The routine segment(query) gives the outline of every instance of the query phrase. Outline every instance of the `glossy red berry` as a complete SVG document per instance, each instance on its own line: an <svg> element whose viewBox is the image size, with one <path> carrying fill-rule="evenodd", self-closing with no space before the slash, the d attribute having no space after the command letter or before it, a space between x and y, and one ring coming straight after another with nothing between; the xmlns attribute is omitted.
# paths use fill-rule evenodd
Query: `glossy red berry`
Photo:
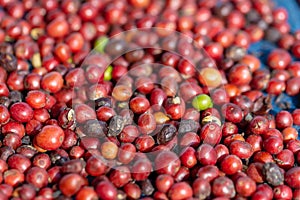
<svg viewBox="0 0 300 200"><path fill-rule="evenodd" d="M227 120L234 123L238 123L242 121L243 117L243 114L241 108L236 105L232 103L226 103L228 104L224 104L221 109L222 113L222 114L225 118Z"/></svg>
<svg viewBox="0 0 300 200"><path fill-rule="evenodd" d="M52 22L48 24L47 29L47 33L52 37L62 37L66 35L69 31L69 26L66 20L61 18L57 18L57 19L52 21Z"/></svg>
<svg viewBox="0 0 300 200"><path fill-rule="evenodd" d="M233 198L235 196L236 192L233 181L227 177L225 176L221 177L219 177L214 180L212 186L212 192L214 196L218 197L222 197Z"/></svg>
<svg viewBox="0 0 300 200"><path fill-rule="evenodd" d="M241 170L242 170L242 162L240 158L234 155L227 155L221 162L221 170L225 173L229 175L231 175Z"/></svg>
<svg viewBox="0 0 300 200"><path fill-rule="evenodd" d="M33 108L36 109L43 108L46 104L47 98L45 97L47 97L45 93L41 91L37 90L32 90L27 93L26 99L25 99L28 104Z"/></svg>
<svg viewBox="0 0 300 200"><path fill-rule="evenodd" d="M96 192L99 198L105 200L103 199L111 200L116 199L117 195L117 190L113 184L107 181L100 181L102 182L98 183L95 189Z"/></svg>
<svg viewBox="0 0 300 200"><path fill-rule="evenodd" d="M230 70L228 74L228 78L230 82L230 83L234 84L238 86L246 85L249 84L252 78L252 75L250 70L248 66L244 64L238 64L234 66L230 69Z"/></svg>
<svg viewBox="0 0 300 200"><path fill-rule="evenodd" d="M55 150L59 148L62 144L64 140L64 132L59 126L53 125L47 125L42 128L42 129L35 137L35 144L39 147L45 150Z"/></svg>
<svg viewBox="0 0 300 200"><path fill-rule="evenodd" d="M179 157L174 153L170 151L161 151L157 156L155 160L155 170L160 174L168 174L173 176L176 174L180 167L181 163Z"/></svg>
<svg viewBox="0 0 300 200"><path fill-rule="evenodd" d="M0 124L6 124L10 119L10 115L9 111L6 106L0 105Z"/></svg>
<svg viewBox="0 0 300 200"><path fill-rule="evenodd" d="M131 174L129 168L124 166L119 166L121 167L116 167L111 173L109 177L110 181L117 187L119 188L122 187L128 183L131 179Z"/></svg>
<svg viewBox="0 0 300 200"><path fill-rule="evenodd" d="M207 144L202 144L197 150L197 158L199 162L203 165L212 165L216 164L217 160L217 155L216 151L211 145Z"/></svg>
<svg viewBox="0 0 300 200"><path fill-rule="evenodd" d="M145 159L138 159L138 160L134 162L132 168L131 167L132 178L138 181L146 180L150 174L152 170L152 166L149 160Z"/></svg>
<svg viewBox="0 0 300 200"><path fill-rule="evenodd" d="M300 175L299 177L300 171L300 167L294 167L292 168L286 172L285 177L285 181L289 187L290 186L292 188L300 188Z"/></svg>
<svg viewBox="0 0 300 200"><path fill-rule="evenodd" d="M184 149L183 149L180 155L180 159L182 164L183 165L188 168L191 168L197 164L197 161L196 152L193 147L188 147Z"/></svg>
<svg viewBox="0 0 300 200"><path fill-rule="evenodd" d="M268 57L268 61L267 61L269 66L273 69L285 69L291 61L291 57L289 53L287 51L280 49L276 49L270 53Z"/></svg>
<svg viewBox="0 0 300 200"><path fill-rule="evenodd" d="M59 91L63 86L63 79L61 74L57 72L53 71L53 72L48 73L42 77L41 84L42 89L46 90L48 92L55 93Z"/></svg>
<svg viewBox="0 0 300 200"><path fill-rule="evenodd" d="M170 189L168 193L168 195L171 200L187 199L191 197L192 197L193 193L192 187L187 183L185 182L178 182L180 183L175 183Z"/></svg>
<svg viewBox="0 0 300 200"><path fill-rule="evenodd" d="M80 189L82 186L86 185L87 181L81 176L78 174L74 173L70 173L63 176L59 182L59 188L64 195L68 197L70 197L77 193ZM97 188L96 189L97 191Z"/></svg>
<svg viewBox="0 0 300 200"><path fill-rule="evenodd" d="M31 120L33 116L33 110L27 103L21 102L19 102L14 104L10 107L10 111L11 117L17 121L22 123L27 122Z"/></svg>
<svg viewBox="0 0 300 200"><path fill-rule="evenodd" d="M218 144L221 140L222 135L220 126L216 123L212 122L213 123L208 123L203 126L201 130L200 137L201 141L203 141L203 143L209 144L214 146L214 145Z"/></svg>
<svg viewBox="0 0 300 200"><path fill-rule="evenodd" d="M283 140L281 138L274 136L272 136L263 141L263 148L268 152L271 154L276 154L280 153L283 149Z"/></svg>
<svg viewBox="0 0 300 200"><path fill-rule="evenodd" d="M171 187L174 183L174 179L171 175L165 174L160 174L162 175L158 175L155 181L156 187L160 192L167 193Z"/></svg>
<svg viewBox="0 0 300 200"><path fill-rule="evenodd" d="M275 120L276 123L276 127L280 129L282 129L293 125L293 118L291 114L287 111L279 111L281 112L277 113Z"/></svg>
<svg viewBox="0 0 300 200"><path fill-rule="evenodd" d="M279 185L281 186L277 186L273 189L274 195L274 199L292 199L293 197L293 192L291 188L289 186L285 185Z"/></svg>
<svg viewBox="0 0 300 200"><path fill-rule="evenodd" d="M240 177L236 182L235 186L236 190L236 192L240 195L244 197L248 197L252 195L256 190L256 185L255 181L248 177Z"/></svg>
<svg viewBox="0 0 300 200"><path fill-rule="evenodd" d="M37 188L41 188L45 187L48 183L49 176L46 170L39 167L31 167L26 174L26 182L30 183L31 184Z"/></svg>

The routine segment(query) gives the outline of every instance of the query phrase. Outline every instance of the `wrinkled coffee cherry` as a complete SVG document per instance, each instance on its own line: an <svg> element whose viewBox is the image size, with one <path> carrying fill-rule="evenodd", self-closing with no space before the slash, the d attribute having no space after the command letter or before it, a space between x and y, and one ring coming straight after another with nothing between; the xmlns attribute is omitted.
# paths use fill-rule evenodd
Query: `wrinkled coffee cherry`
<svg viewBox="0 0 300 200"><path fill-rule="evenodd" d="M173 125L169 124L165 124L162 128L160 132L157 135L157 143L160 144L164 144L168 142L174 138L176 134L176 127Z"/></svg>
<svg viewBox="0 0 300 200"><path fill-rule="evenodd" d="M24 136L21 141L23 142L21 143L27 145L31 144L31 141L30 136L26 135L28 136Z"/></svg>
<svg viewBox="0 0 300 200"><path fill-rule="evenodd" d="M63 157L59 158L57 161L56 159L55 165L61 166L65 165L63 164L66 163L68 160L69 162L69 159L65 157Z"/></svg>
<svg viewBox="0 0 300 200"><path fill-rule="evenodd" d="M9 95L10 102L12 103L21 102L22 101L22 97L23 97L21 92L17 91L11 91Z"/></svg>
<svg viewBox="0 0 300 200"><path fill-rule="evenodd" d="M280 168L279 168L277 164L273 163L265 163L263 166L262 172L265 178L265 179L270 185L275 186L282 185L284 181L284 177L283 173Z"/></svg>
<svg viewBox="0 0 300 200"><path fill-rule="evenodd" d="M103 137L107 131L106 124L105 122L96 120L88 120L84 123L83 127L83 131L85 135L93 137Z"/></svg>
<svg viewBox="0 0 300 200"><path fill-rule="evenodd" d="M148 179L144 180L146 181L142 181L140 185L141 185L142 193L147 196L153 195L152 194L154 191L155 190L150 180Z"/></svg>
<svg viewBox="0 0 300 200"><path fill-rule="evenodd" d="M199 129L199 124L196 122L192 120L184 120L180 121L180 122L178 130L178 134L181 134L179 135L189 132L197 131L198 127Z"/></svg>
<svg viewBox="0 0 300 200"><path fill-rule="evenodd" d="M103 106L108 107L112 107L112 102L111 98L105 97L101 97L103 98L100 98L96 100L95 101L95 107L96 109Z"/></svg>
<svg viewBox="0 0 300 200"><path fill-rule="evenodd" d="M272 109L271 98L269 95L265 97L263 96L259 98L255 101L253 105L252 112L253 113L256 115L262 115L266 114Z"/></svg>
<svg viewBox="0 0 300 200"><path fill-rule="evenodd" d="M118 136L120 134L124 127L125 123L124 118L118 115L117 115L113 117L112 117L109 123L108 132L108 136Z"/></svg>
<svg viewBox="0 0 300 200"><path fill-rule="evenodd" d="M53 164L61 166L66 162L70 159L69 158L61 156L59 153L54 151L55 152L51 152L49 156L50 156L50 159Z"/></svg>
<svg viewBox="0 0 300 200"><path fill-rule="evenodd" d="M2 96L0 98L0 104L5 106L8 107L9 107L10 103L11 105L11 101L8 97Z"/></svg>
<svg viewBox="0 0 300 200"><path fill-rule="evenodd" d="M17 60L15 56L9 53L0 53L0 66L1 66L8 72L9 72L13 71L17 69Z"/></svg>

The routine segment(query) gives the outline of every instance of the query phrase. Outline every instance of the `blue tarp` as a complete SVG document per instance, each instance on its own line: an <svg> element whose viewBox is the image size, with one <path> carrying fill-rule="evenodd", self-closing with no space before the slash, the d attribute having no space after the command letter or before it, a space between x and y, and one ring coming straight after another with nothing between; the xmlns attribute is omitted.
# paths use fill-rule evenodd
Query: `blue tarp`
<svg viewBox="0 0 300 200"><path fill-rule="evenodd" d="M298 0L273 0L274 3L276 7L283 7L287 9L289 17L288 19L291 29L292 32L295 32L296 30L300 30L300 6L299 2L296 1ZM263 41L258 42L251 45L249 49L249 52L259 57L261 61L261 67L264 68L266 67L265 62L266 64L266 59L269 52L278 47L276 46L277 45L264 40ZM296 108L300 108L300 95L295 96L291 97L283 93L281 97L281 102L285 101L291 105L291 108L288 110L291 112ZM275 103L276 99L274 96L273 101L273 108L271 111L272 114L276 114L279 111L283 109L279 108L277 103ZM295 128L297 128L299 134L300 129L300 126L295 126Z"/></svg>

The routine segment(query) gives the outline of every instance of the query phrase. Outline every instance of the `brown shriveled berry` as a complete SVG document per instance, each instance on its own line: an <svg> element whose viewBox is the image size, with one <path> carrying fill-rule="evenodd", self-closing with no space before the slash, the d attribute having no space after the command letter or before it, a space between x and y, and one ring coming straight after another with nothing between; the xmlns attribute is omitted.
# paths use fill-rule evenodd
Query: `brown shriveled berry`
<svg viewBox="0 0 300 200"><path fill-rule="evenodd" d="M274 163L265 163L263 166L262 170L263 176L264 174L265 179L269 184L273 186L277 186L283 184L284 180L284 176L282 170Z"/></svg>

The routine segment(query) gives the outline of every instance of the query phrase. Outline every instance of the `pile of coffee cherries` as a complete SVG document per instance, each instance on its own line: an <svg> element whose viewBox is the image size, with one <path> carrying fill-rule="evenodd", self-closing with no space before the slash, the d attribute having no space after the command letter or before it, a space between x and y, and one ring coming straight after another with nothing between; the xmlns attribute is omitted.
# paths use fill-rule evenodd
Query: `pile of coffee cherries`
<svg viewBox="0 0 300 200"><path fill-rule="evenodd" d="M27 200L121 200L125 199L162 200L226 200L230 199L241 200L300 200L300 145L297 128L300 123L300 111L284 99L283 93L297 100L300 88L300 53L300 31L291 32L286 9L276 7L271 0L90 0L85 2L78 0L0 0L0 200ZM276 49L269 52L266 60L259 60L260 52L249 53L249 48L252 44L263 40L276 45ZM271 107L275 105L282 110L275 112Z"/></svg>

